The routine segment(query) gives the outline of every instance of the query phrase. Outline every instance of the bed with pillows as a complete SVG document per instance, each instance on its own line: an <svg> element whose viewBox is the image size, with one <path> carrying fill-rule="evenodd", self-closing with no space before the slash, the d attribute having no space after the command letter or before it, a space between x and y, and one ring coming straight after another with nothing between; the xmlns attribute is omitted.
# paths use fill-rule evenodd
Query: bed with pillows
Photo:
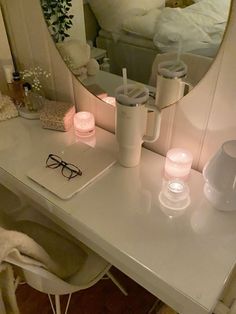
<svg viewBox="0 0 236 314"><path fill-rule="evenodd" d="M180 49L184 52L189 52L214 58L222 39L227 21L230 5L230 0L194 0L193 4L184 8L173 8L165 7L165 0L86 0L96 19L100 29L96 38L96 43L97 47L105 49L110 60L111 72L120 75L123 67L127 68L129 78L135 80L147 83L150 75L152 65L157 53L172 52Z"/></svg>

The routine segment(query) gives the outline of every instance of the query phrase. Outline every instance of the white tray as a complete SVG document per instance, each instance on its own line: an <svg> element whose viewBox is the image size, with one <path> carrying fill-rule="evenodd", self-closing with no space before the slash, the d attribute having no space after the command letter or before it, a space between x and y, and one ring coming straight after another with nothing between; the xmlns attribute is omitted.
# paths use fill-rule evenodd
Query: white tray
<svg viewBox="0 0 236 314"><path fill-rule="evenodd" d="M86 186L101 174L108 168L112 166L116 161L115 157L109 152L104 149L97 147L93 148L81 142L78 142L74 144L65 148L65 150L60 152L51 152L59 156L68 163L74 164L82 170L82 176L78 176L69 180L62 175L61 171L61 167L54 169L47 168L45 163L48 156L45 156L45 160L42 160L42 164L30 170L27 175L33 180L62 199L67 199L71 198L74 194L78 192Z"/></svg>

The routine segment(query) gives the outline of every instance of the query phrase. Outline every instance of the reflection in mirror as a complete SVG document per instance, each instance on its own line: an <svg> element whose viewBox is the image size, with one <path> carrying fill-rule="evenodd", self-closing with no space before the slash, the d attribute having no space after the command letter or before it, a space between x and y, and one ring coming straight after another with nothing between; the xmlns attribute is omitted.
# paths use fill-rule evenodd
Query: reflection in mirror
<svg viewBox="0 0 236 314"><path fill-rule="evenodd" d="M99 97L112 96L116 87L122 84L122 68L126 68L129 80L146 84L154 91L157 85L157 92L164 95L159 95L164 107L169 103L176 102L197 84L208 70L217 53L223 37L228 18L231 0L128 0L41 0L44 15L50 32L65 62L78 79L92 92ZM177 96L166 95L168 93Z"/></svg>

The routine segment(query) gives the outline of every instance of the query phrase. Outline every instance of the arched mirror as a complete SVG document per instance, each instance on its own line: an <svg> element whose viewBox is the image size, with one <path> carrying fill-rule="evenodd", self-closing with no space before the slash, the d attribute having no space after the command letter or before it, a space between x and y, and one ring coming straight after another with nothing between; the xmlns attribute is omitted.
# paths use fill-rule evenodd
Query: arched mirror
<svg viewBox="0 0 236 314"><path fill-rule="evenodd" d="M155 91L158 70L163 62L168 61L168 70L182 72L182 78L194 87L206 73L211 65L217 53L225 31L229 14L231 0L86 0L40 0L45 19L49 30L62 57L75 76L93 93L102 99L106 96L113 96L115 88L122 83L122 67L127 69L128 79L146 84ZM182 62L184 66L184 73L181 67ZM183 97L184 92L178 96Z"/></svg>

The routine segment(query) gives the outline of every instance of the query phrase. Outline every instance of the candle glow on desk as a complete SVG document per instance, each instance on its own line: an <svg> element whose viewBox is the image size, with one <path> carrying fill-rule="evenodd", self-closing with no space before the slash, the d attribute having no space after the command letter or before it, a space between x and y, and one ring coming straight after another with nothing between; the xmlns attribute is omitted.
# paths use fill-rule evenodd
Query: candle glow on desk
<svg viewBox="0 0 236 314"><path fill-rule="evenodd" d="M188 151L184 149L179 148L170 149L167 153L165 164L165 177L168 178L177 178L186 179L188 176L190 172L191 167L193 158L191 153Z"/></svg>
<svg viewBox="0 0 236 314"><path fill-rule="evenodd" d="M74 126L75 134L79 137L88 137L94 135L95 131L95 120L93 114L89 112L83 111L79 112L74 115Z"/></svg>

